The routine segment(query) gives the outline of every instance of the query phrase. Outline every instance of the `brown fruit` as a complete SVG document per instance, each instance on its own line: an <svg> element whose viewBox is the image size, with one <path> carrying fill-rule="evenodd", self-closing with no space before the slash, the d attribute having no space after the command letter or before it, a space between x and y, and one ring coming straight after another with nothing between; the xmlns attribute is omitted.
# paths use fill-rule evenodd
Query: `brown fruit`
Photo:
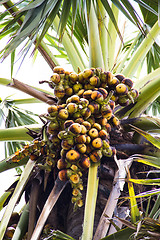
<svg viewBox="0 0 160 240"><path fill-rule="evenodd" d="M98 150L94 150L90 155L90 159L94 162L99 162L101 159L102 155L101 150L96 151Z"/></svg>
<svg viewBox="0 0 160 240"><path fill-rule="evenodd" d="M59 171L58 176L61 181L67 181L68 178L67 173L67 169L62 169L64 170Z"/></svg>
<svg viewBox="0 0 160 240"><path fill-rule="evenodd" d="M90 158L86 155L85 155L80 159L79 163L80 167L84 169L88 169L90 166Z"/></svg>

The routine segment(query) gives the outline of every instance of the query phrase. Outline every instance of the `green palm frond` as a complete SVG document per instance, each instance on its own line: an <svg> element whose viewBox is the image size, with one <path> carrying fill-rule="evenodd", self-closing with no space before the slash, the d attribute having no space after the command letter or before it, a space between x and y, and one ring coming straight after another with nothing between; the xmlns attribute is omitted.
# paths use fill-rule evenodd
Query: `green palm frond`
<svg viewBox="0 0 160 240"><path fill-rule="evenodd" d="M11 19L7 12L2 13L2 16L8 16L5 21L3 29L1 30L0 37L2 37L10 33L12 38L5 48L1 52L4 58L10 54L16 47L28 37L30 43L25 50L26 52L28 47L29 48L36 39L37 38L36 44L36 48L44 37L48 30L52 25L54 19L57 14L60 16L59 27L59 37L61 38L66 27L69 23L72 29L72 33L77 37L82 40L83 37L86 41L87 39L86 30L84 32L84 26L86 28L87 25L84 16L84 12L88 11L89 15L90 7L90 1L66 1L58 0L54 1L48 0L38 0L29 2L25 1L21 1L14 5L11 1L6 1L1 3L12 13L17 13ZM128 0L124 0L120 2L116 0L112 0L113 4L115 4L120 11L132 22L137 25L142 32L144 32L143 25L140 19L136 10ZM105 1L101 0L102 3L115 27L119 36L122 41L122 37L118 25L117 21L115 19L114 14L110 6L109 1ZM155 15L157 11L143 1L140 2L143 6L143 12L145 8L145 13L152 11L151 13ZM80 27L79 31L76 30ZM82 30L83 34L81 36Z"/></svg>
<svg viewBox="0 0 160 240"><path fill-rule="evenodd" d="M30 111L21 109L16 106L10 99L6 98L0 104L0 108L1 114L0 119L0 123L5 122L5 128L10 128L31 124L37 123L36 119L34 118L39 116L35 114ZM7 142L9 141L5 142L5 153L6 157L12 154L18 150L18 149L22 148L25 144L24 142Z"/></svg>

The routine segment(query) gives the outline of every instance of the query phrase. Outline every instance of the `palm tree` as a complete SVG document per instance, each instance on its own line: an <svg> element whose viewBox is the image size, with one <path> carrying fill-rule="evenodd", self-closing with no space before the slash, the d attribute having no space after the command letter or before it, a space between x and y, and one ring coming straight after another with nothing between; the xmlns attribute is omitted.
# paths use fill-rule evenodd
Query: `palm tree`
<svg viewBox="0 0 160 240"><path fill-rule="evenodd" d="M41 82L50 86L52 90L48 91L27 85L17 80L0 78L0 84L13 86L17 89L30 94L32 98L11 101L7 99L0 104L7 109L7 117L5 123L6 128L0 130L0 141L11 141L6 144L8 157L0 162L0 172L16 167L21 173L17 180L0 199L1 207L8 205L0 224L0 239L8 239L15 229L12 239L39 239L41 234L41 239L76 239L80 237L84 239L101 239L108 235L105 239L129 239L134 233L137 239L148 236L159 239L159 202L151 206L151 196L159 193L159 189L153 189L136 196L133 184L159 185L159 178L147 180L142 173L143 179L135 179L131 178L129 167L132 174L137 166L142 170L140 162L152 167L152 175L157 176L154 167L159 168L159 141L149 133L159 133L159 121L157 117L149 117L143 114L153 101L158 98L160 90L159 46L156 40L160 31L158 20L158 1L136 1L142 16L142 18L128 0L110 2L106 1L56 1L44 0L11 2L6 0L1 2L6 9L1 15L1 37L11 35L11 40L0 53L3 60L11 54L13 68L14 63L15 49L25 40L25 44L21 51L23 59L30 48L34 43L35 47L33 54L38 50L54 72L53 76L50 80ZM96 148L96 152L88 150L83 151L77 143L84 143L77 139L78 127L82 133L78 112L73 116L73 108L69 110L69 102L75 107L78 95L84 97L83 88L100 95L94 103L107 108L103 115L106 122L107 117L112 128L110 134L110 144L104 136L96 141L92 140L92 147ZM21 103L45 102L50 105L48 109L48 114L41 114L42 124L37 125L29 112L20 110L17 106ZM108 136L107 130L100 129L104 126L100 120L93 123L87 114L94 115L94 119L101 119L91 106L83 106L78 109L87 122L100 136L100 131ZM121 11L137 28L137 36L133 39L125 39L126 35L120 29L118 18ZM16 214L16 231L12 221L14 207L25 191L26 204L20 215ZM72 66L74 72L68 73L62 68L56 67L59 63L58 58L52 53L51 48L59 52L59 56L65 58ZM118 205L121 192L124 199L130 199L130 221L126 221L120 212L127 208L124 203L119 209ZM137 197L149 197L146 213L141 216L138 206ZM142 78L136 78L143 67L146 60L148 75ZM61 167L59 159L64 153L68 161L62 161L65 166ZM118 226L113 220L113 216L117 216L122 224ZM63 128L62 123L67 125L68 113L71 119L69 127ZM73 154L77 154L74 159L79 158L78 163L69 161ZM81 135L89 134L88 125L83 125L86 133ZM97 77L95 81L102 83L91 83L91 76ZM124 190L125 181L127 175L128 190ZM68 144L75 145L76 137L76 148L68 148ZM83 104L91 104L92 101L84 100ZM66 97L64 87L70 91ZM19 167L25 165L25 169L21 171ZM131 77L135 83L133 90ZM82 207L82 198L86 207ZM51 224L44 227L46 221ZM123 224L128 227L121 230ZM146 145L142 136L148 141ZM122 94L120 89L125 87ZM86 159L82 163L82 156ZM51 229L60 229L55 232ZM58 136L54 135L55 129ZM5 108L1 108L2 114ZM61 125L57 124L57 118ZM17 151L17 147L23 149ZM90 132L89 138L93 137ZM127 197L125 191L129 192ZM85 83L89 80L89 85ZM95 101L95 96L91 98ZM20 145L18 141L23 141ZM30 140L30 144L25 143ZM152 224L152 228L147 226Z"/></svg>

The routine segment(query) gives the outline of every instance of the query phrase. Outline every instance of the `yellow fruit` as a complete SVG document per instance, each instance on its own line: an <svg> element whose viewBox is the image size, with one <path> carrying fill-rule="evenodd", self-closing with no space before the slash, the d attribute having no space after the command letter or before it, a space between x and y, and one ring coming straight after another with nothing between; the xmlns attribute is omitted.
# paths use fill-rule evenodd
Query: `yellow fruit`
<svg viewBox="0 0 160 240"><path fill-rule="evenodd" d="M104 99L108 96L108 93L106 89L101 87L101 88L98 89L98 91L102 94Z"/></svg>
<svg viewBox="0 0 160 240"><path fill-rule="evenodd" d="M76 143L82 143L80 144L85 143L86 143L86 136L84 134L77 136L75 139Z"/></svg>
<svg viewBox="0 0 160 240"><path fill-rule="evenodd" d="M84 90L83 97L83 98L87 99L91 99L92 90L86 90L85 92Z"/></svg>
<svg viewBox="0 0 160 240"><path fill-rule="evenodd" d="M90 69L85 69L83 72L83 78L86 79L87 79L93 76L93 71Z"/></svg>
<svg viewBox="0 0 160 240"><path fill-rule="evenodd" d="M79 183L80 179L78 174L74 174L70 176L70 178L71 182L75 184Z"/></svg>
<svg viewBox="0 0 160 240"><path fill-rule="evenodd" d="M80 101L80 97L78 95L74 95L69 98L71 98L71 102L75 103L79 103Z"/></svg>
<svg viewBox="0 0 160 240"><path fill-rule="evenodd" d="M77 161L80 157L79 151L78 153L76 150L72 149L70 150L66 153L66 158L69 162L73 162Z"/></svg>
<svg viewBox="0 0 160 240"><path fill-rule="evenodd" d="M72 71L69 75L69 80L70 78L71 82L75 83L78 79L78 74L73 72Z"/></svg>
<svg viewBox="0 0 160 240"><path fill-rule="evenodd" d="M48 113L51 114L49 115L53 117L57 115L58 113L58 106L54 105L52 105L48 107Z"/></svg>
<svg viewBox="0 0 160 240"><path fill-rule="evenodd" d="M99 77L95 76L92 76L89 80L90 85L95 86L99 86L100 85L100 81Z"/></svg>
<svg viewBox="0 0 160 240"><path fill-rule="evenodd" d="M69 115L67 109L61 109L58 113L58 117L61 119L66 120L67 119Z"/></svg>
<svg viewBox="0 0 160 240"><path fill-rule="evenodd" d="M116 93L119 95L123 95L128 93L128 89L126 85L122 83L121 83L117 85L116 88Z"/></svg>
<svg viewBox="0 0 160 240"><path fill-rule="evenodd" d="M50 79L54 84L58 84L60 81L61 80L59 74L55 73L53 73L53 74L50 78Z"/></svg>
<svg viewBox="0 0 160 240"><path fill-rule="evenodd" d="M99 134L98 135L98 130L95 128L91 128L88 133L91 138L97 138Z"/></svg>
<svg viewBox="0 0 160 240"><path fill-rule="evenodd" d="M67 104L67 109L69 113L69 114L73 114L73 113L77 112L78 108L77 104L72 102Z"/></svg>
<svg viewBox="0 0 160 240"><path fill-rule="evenodd" d="M64 69L62 67L58 66L57 66L55 67L54 67L53 71L55 72L53 73L64 74L65 73Z"/></svg>
<svg viewBox="0 0 160 240"><path fill-rule="evenodd" d="M86 145L83 143L81 144L76 144L76 149L81 153L85 153L87 149Z"/></svg>
<svg viewBox="0 0 160 240"><path fill-rule="evenodd" d="M63 86L59 84L55 86L54 89L54 93L57 98L62 99L65 95L65 90Z"/></svg>
<svg viewBox="0 0 160 240"><path fill-rule="evenodd" d="M103 140L107 139L108 137L108 132L106 130L102 129L103 130L99 131L99 137Z"/></svg>
<svg viewBox="0 0 160 240"><path fill-rule="evenodd" d="M73 197L74 196L78 196L80 193L79 189L75 188L74 188L72 192Z"/></svg>
<svg viewBox="0 0 160 240"><path fill-rule="evenodd" d="M74 124L70 125L69 130L70 132L76 135L80 134L82 129L80 124L78 123L72 123Z"/></svg>
<svg viewBox="0 0 160 240"><path fill-rule="evenodd" d="M99 138L95 138L92 142L92 144L93 148L100 149L101 148L103 144L102 139L98 137Z"/></svg>

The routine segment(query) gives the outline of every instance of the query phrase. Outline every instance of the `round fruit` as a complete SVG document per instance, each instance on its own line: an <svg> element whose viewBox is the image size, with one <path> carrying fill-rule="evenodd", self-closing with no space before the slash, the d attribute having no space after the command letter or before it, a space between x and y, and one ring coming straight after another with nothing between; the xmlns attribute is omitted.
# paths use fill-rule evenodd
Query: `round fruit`
<svg viewBox="0 0 160 240"><path fill-rule="evenodd" d="M66 153L66 158L69 162L73 162L77 161L80 157L79 151L78 153L76 150L72 149L70 150Z"/></svg>
<svg viewBox="0 0 160 240"><path fill-rule="evenodd" d="M69 130L70 132L76 135L80 134L82 129L80 124L78 123L72 123L74 124L70 125Z"/></svg>
<svg viewBox="0 0 160 240"><path fill-rule="evenodd" d="M116 88L116 93L119 95L123 95L128 93L128 89L126 85L122 83L121 83L117 85Z"/></svg>

